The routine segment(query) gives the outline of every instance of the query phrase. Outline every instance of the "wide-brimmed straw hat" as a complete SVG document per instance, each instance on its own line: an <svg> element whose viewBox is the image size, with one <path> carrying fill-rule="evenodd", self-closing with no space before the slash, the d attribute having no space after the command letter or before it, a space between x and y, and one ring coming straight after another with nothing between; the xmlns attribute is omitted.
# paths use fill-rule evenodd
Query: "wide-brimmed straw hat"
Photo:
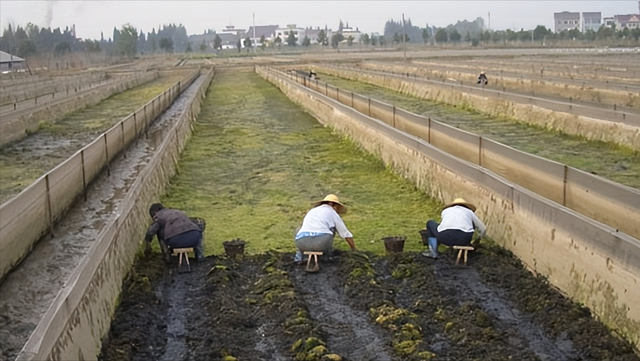
<svg viewBox="0 0 640 361"><path fill-rule="evenodd" d="M473 204L466 201L465 199L461 198L456 198L454 201L444 206L443 209L445 209L452 206L459 205L463 206L468 208L474 212L476 211L476 206Z"/></svg>
<svg viewBox="0 0 640 361"><path fill-rule="evenodd" d="M339 205L337 212L340 214L343 214L347 212L347 207L339 201L339 197L334 194L328 194L323 200L319 201L314 204L314 208L322 204L324 204L330 202L335 203Z"/></svg>

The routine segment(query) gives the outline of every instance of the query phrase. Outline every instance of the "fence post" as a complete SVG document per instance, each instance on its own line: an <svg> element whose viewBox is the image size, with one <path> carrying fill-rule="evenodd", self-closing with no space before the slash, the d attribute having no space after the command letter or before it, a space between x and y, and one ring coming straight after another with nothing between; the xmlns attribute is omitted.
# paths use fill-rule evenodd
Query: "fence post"
<svg viewBox="0 0 640 361"><path fill-rule="evenodd" d="M82 149L81 152L82 173L83 185L83 189L84 201L87 201L87 192L86 175L85 164L84 149Z"/></svg>
<svg viewBox="0 0 640 361"><path fill-rule="evenodd" d="M482 166L482 141L483 139L480 135L479 140L478 157L478 165Z"/></svg>
<svg viewBox="0 0 640 361"><path fill-rule="evenodd" d="M367 98L368 100L368 115L371 116L371 98Z"/></svg>
<svg viewBox="0 0 640 361"><path fill-rule="evenodd" d="M121 126L122 140L122 147L123 157L126 158L127 158L126 153L126 145L125 136L124 121L121 120L120 122Z"/></svg>
<svg viewBox="0 0 640 361"><path fill-rule="evenodd" d="M353 109L354 101L354 96L352 91L351 93L351 106Z"/></svg>
<svg viewBox="0 0 640 361"><path fill-rule="evenodd" d="M563 194L562 205L566 207L567 206L566 201L567 187L568 167L567 165L564 165L563 185Z"/></svg>
<svg viewBox="0 0 640 361"><path fill-rule="evenodd" d="M104 133L104 137L103 135L105 150L106 159L107 173L109 177L110 175L110 163L107 138L107 133Z"/></svg>
<svg viewBox="0 0 640 361"><path fill-rule="evenodd" d="M396 123L395 116L396 110L395 112L396 108L395 105L392 105L392 124L394 128L396 127Z"/></svg>
<svg viewBox="0 0 640 361"><path fill-rule="evenodd" d="M47 210L49 218L49 233L50 231L52 237L54 237L53 226L53 217L51 203L50 185L49 178L49 173L47 173L45 177L46 189L46 196Z"/></svg>
<svg viewBox="0 0 640 361"><path fill-rule="evenodd" d="M137 126L136 112L133 113L134 129L136 141L136 145L138 145L139 141Z"/></svg>
<svg viewBox="0 0 640 361"><path fill-rule="evenodd" d="M428 118L428 133L427 140L430 145L431 143L431 118Z"/></svg>

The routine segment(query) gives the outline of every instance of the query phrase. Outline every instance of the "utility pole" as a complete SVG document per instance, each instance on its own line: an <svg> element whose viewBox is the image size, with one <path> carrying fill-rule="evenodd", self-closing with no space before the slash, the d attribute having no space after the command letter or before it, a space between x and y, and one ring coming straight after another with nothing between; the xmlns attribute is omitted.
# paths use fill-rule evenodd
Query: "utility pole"
<svg viewBox="0 0 640 361"><path fill-rule="evenodd" d="M490 21L491 21L490 16L490 12L488 12L488 29L491 30L491 26Z"/></svg>
<svg viewBox="0 0 640 361"><path fill-rule="evenodd" d="M403 36L403 40L404 58L405 63L406 61L406 38L405 27L404 12L402 15L402 20Z"/></svg>
<svg viewBox="0 0 640 361"><path fill-rule="evenodd" d="M254 54L255 54L257 50L256 46L257 46L256 34L255 19L255 13L253 13L253 36L254 50Z"/></svg>

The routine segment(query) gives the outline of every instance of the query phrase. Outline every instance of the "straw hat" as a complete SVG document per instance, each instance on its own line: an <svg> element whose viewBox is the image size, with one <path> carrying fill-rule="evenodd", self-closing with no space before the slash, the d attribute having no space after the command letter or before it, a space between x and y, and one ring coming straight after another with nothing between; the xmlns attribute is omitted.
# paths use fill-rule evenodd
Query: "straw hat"
<svg viewBox="0 0 640 361"><path fill-rule="evenodd" d="M320 205L324 204L328 202L331 202L339 205L339 207L337 211L339 214L343 214L347 212L347 209L345 205L340 202L338 197L334 194L328 194L323 200L319 201L314 204L314 208Z"/></svg>
<svg viewBox="0 0 640 361"><path fill-rule="evenodd" d="M471 203L467 202L465 199L461 198L456 198L454 201L444 206L443 209L445 209L452 206L459 205L466 207L475 212L476 208L476 206Z"/></svg>

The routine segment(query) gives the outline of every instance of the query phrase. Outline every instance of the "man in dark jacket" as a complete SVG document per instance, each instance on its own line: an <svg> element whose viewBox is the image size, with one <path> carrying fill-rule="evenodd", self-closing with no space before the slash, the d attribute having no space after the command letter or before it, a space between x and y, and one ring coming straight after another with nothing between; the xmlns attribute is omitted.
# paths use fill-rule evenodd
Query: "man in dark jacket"
<svg viewBox="0 0 640 361"><path fill-rule="evenodd" d="M171 255L173 249L178 248L194 248L196 260L200 260L204 257L203 253L202 236L203 229L185 214L179 210L166 208L161 203L155 203L150 207L149 212L153 222L146 232L145 240L149 246L154 236L157 236L166 261Z"/></svg>

